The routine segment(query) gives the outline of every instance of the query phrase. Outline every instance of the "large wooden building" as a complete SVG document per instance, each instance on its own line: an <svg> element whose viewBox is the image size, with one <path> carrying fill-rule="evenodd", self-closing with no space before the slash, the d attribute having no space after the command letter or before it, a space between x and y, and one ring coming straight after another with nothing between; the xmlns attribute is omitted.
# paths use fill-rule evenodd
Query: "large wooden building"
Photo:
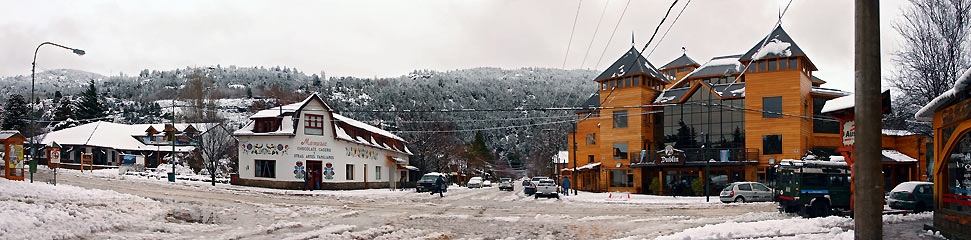
<svg viewBox="0 0 971 240"><path fill-rule="evenodd" d="M806 54L780 26L766 38L754 41L754 46L741 54L715 57L701 65L685 54L657 69L633 47L595 79L601 88L584 103L585 110L576 112L577 129L569 138L570 166L562 170L561 174L574 177L577 189L589 191L623 191L636 193L692 195L704 194L704 179L710 179L712 195L729 183L739 181L754 181L771 183L774 165L783 159L799 159L809 155L838 155L836 148L840 146L840 125L831 117L820 113L826 100L845 96L851 93L822 87L826 82L812 75L817 68Z"/></svg>
<svg viewBox="0 0 971 240"><path fill-rule="evenodd" d="M957 80L953 89L934 99L915 114L918 120L932 121L934 132L934 149L935 154L932 169L933 174L935 206L934 217L934 228L938 229L947 237L953 239L971 239L971 93L971 68Z"/></svg>

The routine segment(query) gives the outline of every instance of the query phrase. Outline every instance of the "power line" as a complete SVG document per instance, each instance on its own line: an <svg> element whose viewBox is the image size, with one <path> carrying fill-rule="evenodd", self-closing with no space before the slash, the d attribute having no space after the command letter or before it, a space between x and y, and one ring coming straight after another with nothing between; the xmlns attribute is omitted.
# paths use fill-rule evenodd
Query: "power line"
<svg viewBox="0 0 971 240"><path fill-rule="evenodd" d="M570 50L570 48L572 44L572 40L575 32L577 21L579 16L579 12L581 8L582 2L582 0L580 0L578 4L577 10L576 12L574 21L567 47L566 52L563 63L563 67L565 70L566 61L567 61Z"/></svg>
<svg viewBox="0 0 971 240"><path fill-rule="evenodd" d="M691 0L688 0L682 9L678 14L671 24L659 40L659 44L655 44L655 46L652 50L645 58L650 57L657 48L659 46L660 42L664 40L664 39L668 33L673 27L687 7L690 4Z"/></svg>
<svg viewBox="0 0 971 240"><path fill-rule="evenodd" d="M626 11L628 8L631 1L629 0L628 0L623 11L622 10L622 14L618 20L617 24L615 24L615 27L611 35L608 39L607 43L599 58L597 63L594 68L599 68L599 65L606 51L609 47L610 43L618 28L621 21L625 15Z"/></svg>
<svg viewBox="0 0 971 240"><path fill-rule="evenodd" d="M601 25L603 18L604 17L606 12L609 5L610 0L607 0L605 3L604 8L599 19L593 35L592 34L591 40L586 51L583 59L581 62L580 69L581 67L582 69L585 64L585 60L586 60L593 43Z"/></svg>

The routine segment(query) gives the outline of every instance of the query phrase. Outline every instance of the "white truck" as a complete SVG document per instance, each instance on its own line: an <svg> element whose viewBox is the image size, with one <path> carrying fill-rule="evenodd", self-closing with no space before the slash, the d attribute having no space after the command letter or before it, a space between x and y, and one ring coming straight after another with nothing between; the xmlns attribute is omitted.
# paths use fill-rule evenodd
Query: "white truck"
<svg viewBox="0 0 971 240"><path fill-rule="evenodd" d="M555 198L559 199L558 186L554 180L548 178L540 179L536 186L536 192L533 198L537 199L542 196L543 197L551 198L555 197Z"/></svg>

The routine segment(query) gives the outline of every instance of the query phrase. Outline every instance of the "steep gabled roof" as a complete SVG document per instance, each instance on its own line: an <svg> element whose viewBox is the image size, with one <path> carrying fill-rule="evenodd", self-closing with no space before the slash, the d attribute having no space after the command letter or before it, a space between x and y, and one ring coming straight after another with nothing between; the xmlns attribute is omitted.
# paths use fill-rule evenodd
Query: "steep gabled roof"
<svg viewBox="0 0 971 240"><path fill-rule="evenodd" d="M730 55L726 56L722 56L713 58L684 77L685 79L694 77L713 76L731 76L742 71L742 64L738 60L741 55Z"/></svg>
<svg viewBox="0 0 971 240"><path fill-rule="evenodd" d="M600 107L600 95L599 91L597 91L588 98L582 105L581 105L577 107L584 108L583 110L575 111L578 113L580 112L584 112L596 109L596 108Z"/></svg>
<svg viewBox="0 0 971 240"><path fill-rule="evenodd" d="M718 84L710 85L711 90L723 99L741 98L745 98L745 82L740 82L742 83L738 83Z"/></svg>
<svg viewBox="0 0 971 240"><path fill-rule="evenodd" d="M691 66L696 67L700 66L697 62L692 59L685 54L683 54L683 55L659 68L661 69L665 69L681 67L686 66Z"/></svg>
<svg viewBox="0 0 971 240"><path fill-rule="evenodd" d="M747 63L750 61L768 57L782 57L799 56L806 57L806 60L809 64L811 70L817 70L814 65L810 62L803 51L792 39L780 25L775 28L769 36L758 41L750 50L743 54L739 61L743 63Z"/></svg>
<svg viewBox="0 0 971 240"><path fill-rule="evenodd" d="M659 104L674 103L679 102L682 98L686 97L692 87L683 87L681 88L671 89L661 92L655 100L654 103Z"/></svg>
<svg viewBox="0 0 971 240"><path fill-rule="evenodd" d="M641 54L636 48L633 47L629 50L602 73L594 80L599 80L635 74L643 73L663 81L667 82L667 78L658 72L654 66L645 58Z"/></svg>

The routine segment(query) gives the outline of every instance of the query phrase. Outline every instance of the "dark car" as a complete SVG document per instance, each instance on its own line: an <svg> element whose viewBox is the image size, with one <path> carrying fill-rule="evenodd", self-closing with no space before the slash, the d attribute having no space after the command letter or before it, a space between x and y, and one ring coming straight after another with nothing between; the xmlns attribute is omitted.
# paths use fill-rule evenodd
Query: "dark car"
<svg viewBox="0 0 971 240"><path fill-rule="evenodd" d="M436 182L437 178L441 177L445 177L447 176L441 173L434 172L432 173L428 173L424 175L419 179L417 183L416 190L418 192L437 191ZM445 178L447 183L443 185L443 192L447 192L447 188L448 184L447 178Z"/></svg>
<svg viewBox="0 0 971 240"><path fill-rule="evenodd" d="M523 181L524 190L524 194L528 195L532 195L536 193L537 187L538 182L543 179L548 179L545 177L534 177L531 179L527 179Z"/></svg>
<svg viewBox="0 0 971 240"><path fill-rule="evenodd" d="M933 183L929 182L913 181L898 184L889 194L888 204L890 208L895 209L908 210L912 210L915 212L922 212L934 208Z"/></svg>

